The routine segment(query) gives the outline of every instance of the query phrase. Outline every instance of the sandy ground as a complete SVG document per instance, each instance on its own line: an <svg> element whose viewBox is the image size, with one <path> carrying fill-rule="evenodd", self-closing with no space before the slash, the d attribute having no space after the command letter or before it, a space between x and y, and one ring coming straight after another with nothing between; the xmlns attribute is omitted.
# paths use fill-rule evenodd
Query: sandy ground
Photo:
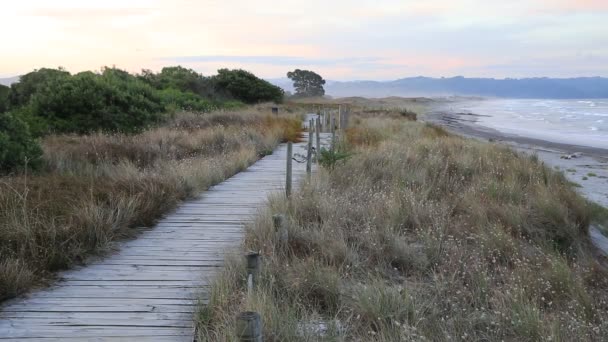
<svg viewBox="0 0 608 342"><path fill-rule="evenodd" d="M499 131L476 124L479 115L475 114L450 112L442 109L429 111L422 119L426 121L440 125L455 133L469 137L508 145L519 151L530 154L535 154L549 166L562 171L569 180L579 185L578 190L581 195L603 206L608 208L608 149L557 143L499 132ZM590 230L590 236L595 245L608 256L608 239L593 226ZM562 157L577 155L569 160Z"/></svg>

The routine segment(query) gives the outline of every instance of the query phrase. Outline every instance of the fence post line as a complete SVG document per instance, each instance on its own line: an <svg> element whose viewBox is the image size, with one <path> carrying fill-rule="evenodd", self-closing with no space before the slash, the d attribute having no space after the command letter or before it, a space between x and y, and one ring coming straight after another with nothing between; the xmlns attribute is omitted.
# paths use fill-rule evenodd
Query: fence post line
<svg viewBox="0 0 608 342"><path fill-rule="evenodd" d="M307 159L306 170L307 176L309 179L311 174L312 168L312 145L314 137L313 134L313 122L315 122L311 119L308 124L309 127L307 149Z"/></svg>
<svg viewBox="0 0 608 342"><path fill-rule="evenodd" d="M292 160L293 148L293 144L292 142L288 142L287 146L286 175L286 186L285 188L286 192L286 196L288 199L291 195L292 185Z"/></svg>
<svg viewBox="0 0 608 342"><path fill-rule="evenodd" d="M259 313L255 312L247 311L249 312L243 312L238 315L236 325L236 332L240 342L263 342L262 331L262 322L261 317Z"/></svg>

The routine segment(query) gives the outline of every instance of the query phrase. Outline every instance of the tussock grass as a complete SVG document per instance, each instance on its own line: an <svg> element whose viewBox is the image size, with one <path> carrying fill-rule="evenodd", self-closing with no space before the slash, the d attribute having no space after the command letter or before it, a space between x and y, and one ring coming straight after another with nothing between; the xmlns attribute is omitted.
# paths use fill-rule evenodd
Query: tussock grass
<svg viewBox="0 0 608 342"><path fill-rule="evenodd" d="M608 273L591 255L586 229L596 214L592 206L576 194L562 173L547 168L536 158L523 155L507 148L454 136L438 127L402 119L359 117L340 145L349 148L350 158L320 172L293 194L290 203L281 197L271 198L269 207L248 227L244 249L262 252L265 267L260 288L249 298L246 294L242 260L233 261L212 289L220 293L204 310L213 313L198 323L201 341L234 341L234 320L238 311L253 310L262 314L266 341L554 341L598 341L608 339ZM272 227L271 216L277 213L286 214L289 233L288 245L282 245ZM362 137L351 132L365 132ZM223 284L233 284L224 291Z"/></svg>
<svg viewBox="0 0 608 342"><path fill-rule="evenodd" d="M69 135L49 136L43 140L45 170L36 174L20 174L0 178L0 300L12 297L48 280L54 271L67 268L76 263L84 262L89 255L112 248L112 242L136 234L139 227L152 225L156 219L173 208L180 202L244 169L260 157L271 152L280 141L299 139L301 120L293 116L273 117L261 114L270 110L263 108L241 112L204 114L182 113L163 126L134 135L116 134Z"/></svg>

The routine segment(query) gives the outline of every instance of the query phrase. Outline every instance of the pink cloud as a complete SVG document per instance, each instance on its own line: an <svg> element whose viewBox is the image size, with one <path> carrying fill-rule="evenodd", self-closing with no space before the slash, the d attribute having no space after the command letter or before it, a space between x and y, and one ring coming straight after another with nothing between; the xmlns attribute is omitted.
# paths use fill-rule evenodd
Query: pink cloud
<svg viewBox="0 0 608 342"><path fill-rule="evenodd" d="M542 6L542 10L550 12L557 11L608 11L608 0L538 0L538 5Z"/></svg>
<svg viewBox="0 0 608 342"><path fill-rule="evenodd" d="M49 17L59 19L77 19L109 17L134 16L139 16L148 15L153 10L146 8L60 8L41 8L28 12L29 15L36 16Z"/></svg>

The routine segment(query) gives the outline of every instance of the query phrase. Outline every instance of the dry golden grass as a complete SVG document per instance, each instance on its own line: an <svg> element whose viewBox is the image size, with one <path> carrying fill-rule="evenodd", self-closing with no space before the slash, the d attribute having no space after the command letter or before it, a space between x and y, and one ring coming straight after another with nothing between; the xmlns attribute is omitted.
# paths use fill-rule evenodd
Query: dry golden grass
<svg viewBox="0 0 608 342"><path fill-rule="evenodd" d="M177 116L164 126L135 135L113 134L96 134L85 136L49 136L43 140L45 170L36 174L24 174L0 178L0 300L12 297L38 284L44 284L53 272L83 261L92 254L111 247L113 241L137 233L136 227L149 226L160 216L173 208L180 202L244 169L261 156L269 153L281 141L297 139L302 121L295 116L272 117L262 114L271 112L264 107L237 113L218 113L203 115L184 113Z"/></svg>
<svg viewBox="0 0 608 342"><path fill-rule="evenodd" d="M238 311L253 310L263 315L265 341L600 341L608 339L608 274L593 256L586 229L594 214L588 203L575 193L562 174L548 168L535 158L521 155L507 148L453 136L434 126L397 119L359 118L353 130L364 132L364 139L346 134L351 141L341 142L355 154L330 170L322 170L294 194L290 203L280 196L271 199L269 208L261 212L248 229L244 249L262 252L264 264L260 287L250 298L246 294L245 271L241 260L231 260L213 287L209 305L202 307L198 317L199 339L211 341L235 341L234 320ZM272 226L272 214L283 214L287 217L289 236L288 245L282 245ZM318 334L319 322L324 322L324 334Z"/></svg>

